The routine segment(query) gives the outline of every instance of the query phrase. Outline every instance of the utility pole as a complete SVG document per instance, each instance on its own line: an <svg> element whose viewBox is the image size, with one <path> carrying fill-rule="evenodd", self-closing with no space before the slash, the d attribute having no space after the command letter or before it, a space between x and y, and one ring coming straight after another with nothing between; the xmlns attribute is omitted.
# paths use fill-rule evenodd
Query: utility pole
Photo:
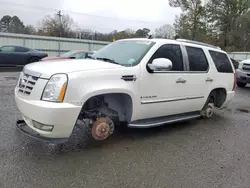
<svg viewBox="0 0 250 188"><path fill-rule="evenodd" d="M62 34L62 18L61 20L62 16L61 11L58 11L57 14L59 18L59 34L60 38Z"/></svg>
<svg viewBox="0 0 250 188"><path fill-rule="evenodd" d="M60 39L62 36L62 19L61 21L62 16L61 11L58 11L57 14L59 18L59 37L58 50L58 54L60 57L61 48L60 50L60 45L61 41L60 40L62 39Z"/></svg>

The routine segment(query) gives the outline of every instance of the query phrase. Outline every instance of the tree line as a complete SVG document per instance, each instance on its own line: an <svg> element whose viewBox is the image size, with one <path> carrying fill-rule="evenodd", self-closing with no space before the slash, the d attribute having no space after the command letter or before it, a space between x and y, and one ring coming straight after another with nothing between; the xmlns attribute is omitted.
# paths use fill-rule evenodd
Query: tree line
<svg viewBox="0 0 250 188"><path fill-rule="evenodd" d="M111 41L125 38L146 37L150 34L158 38L168 38L172 39L176 38L182 38L204 42L218 46L227 51L250 51L250 0L206 0L205 2L201 0L169 0L169 6L181 8L182 13L176 17L173 25L167 24L163 25L153 31L147 28L143 28L135 30L127 29L120 31L115 30L109 33L105 33L95 32L89 29L85 29L77 28L77 24L75 22L70 16L66 14L59 16L57 14L45 16L39 23L37 28L31 25L26 25L16 16L7 15L2 17L0 21L0 31L5 32L31 34L49 36L86 39L106 41Z"/></svg>

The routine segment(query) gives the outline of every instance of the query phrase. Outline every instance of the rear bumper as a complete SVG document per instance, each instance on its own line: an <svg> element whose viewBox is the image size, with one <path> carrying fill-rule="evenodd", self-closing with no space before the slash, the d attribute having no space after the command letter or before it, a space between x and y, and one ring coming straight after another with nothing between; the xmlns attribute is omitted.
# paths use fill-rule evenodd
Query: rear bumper
<svg viewBox="0 0 250 188"><path fill-rule="evenodd" d="M239 69L237 69L236 72L236 78L238 82L246 83L250 83L250 72L245 72Z"/></svg>
<svg viewBox="0 0 250 188"><path fill-rule="evenodd" d="M229 91L228 93L227 91L227 96L225 101L221 108L224 108L228 106L232 101L234 97L235 93L235 91Z"/></svg>

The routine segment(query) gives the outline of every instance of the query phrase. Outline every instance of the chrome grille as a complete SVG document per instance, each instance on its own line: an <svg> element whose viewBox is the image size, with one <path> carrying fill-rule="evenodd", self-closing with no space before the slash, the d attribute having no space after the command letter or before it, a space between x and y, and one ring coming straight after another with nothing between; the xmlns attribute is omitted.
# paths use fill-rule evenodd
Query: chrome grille
<svg viewBox="0 0 250 188"><path fill-rule="evenodd" d="M26 95L30 95L39 77L32 76L27 74L23 74L20 78L18 85L18 92Z"/></svg>

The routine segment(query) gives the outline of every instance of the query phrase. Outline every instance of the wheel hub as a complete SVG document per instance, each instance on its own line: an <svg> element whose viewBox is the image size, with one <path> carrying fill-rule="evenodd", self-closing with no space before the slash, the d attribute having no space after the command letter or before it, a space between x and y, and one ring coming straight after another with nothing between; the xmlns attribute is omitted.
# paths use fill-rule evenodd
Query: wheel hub
<svg viewBox="0 0 250 188"><path fill-rule="evenodd" d="M108 118L100 117L102 118L100 118L95 122L94 123L92 127L92 135L94 139L99 140L103 140L107 138L108 136L112 134L114 129L114 125L112 121Z"/></svg>

